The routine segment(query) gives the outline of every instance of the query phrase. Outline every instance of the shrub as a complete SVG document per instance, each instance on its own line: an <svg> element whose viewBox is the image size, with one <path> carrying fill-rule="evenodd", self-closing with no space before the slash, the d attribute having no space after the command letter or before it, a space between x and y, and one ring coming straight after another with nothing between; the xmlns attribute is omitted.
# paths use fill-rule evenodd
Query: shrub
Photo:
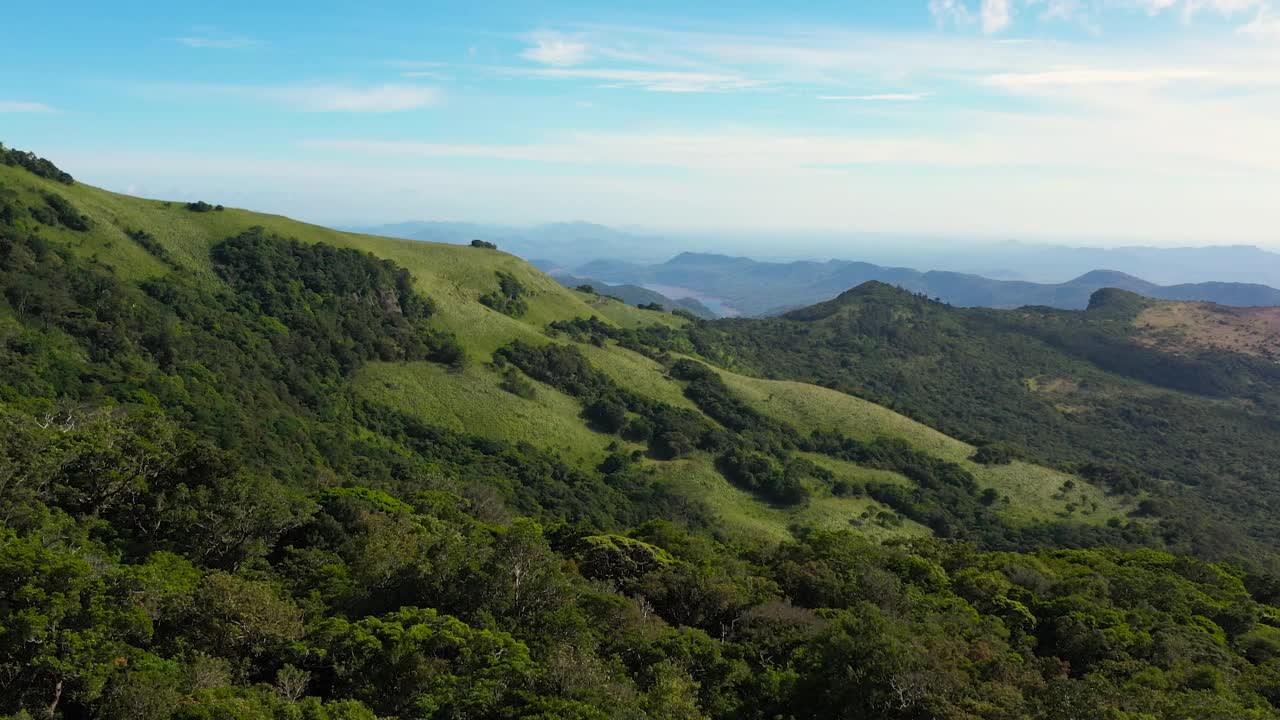
<svg viewBox="0 0 1280 720"><path fill-rule="evenodd" d="M501 271L495 271L500 285L498 290L482 296L479 300L482 304L504 314L517 318L523 316L528 307L524 298L528 296L529 292L512 274Z"/></svg>
<svg viewBox="0 0 1280 720"><path fill-rule="evenodd" d="M508 367L499 383L500 388L514 395L527 399L533 399L536 395L536 390L533 384L523 377L516 369Z"/></svg>
<svg viewBox="0 0 1280 720"><path fill-rule="evenodd" d="M983 465L1008 465L1018 456L1011 446L999 443L991 443L979 447L972 457L973 461Z"/></svg>

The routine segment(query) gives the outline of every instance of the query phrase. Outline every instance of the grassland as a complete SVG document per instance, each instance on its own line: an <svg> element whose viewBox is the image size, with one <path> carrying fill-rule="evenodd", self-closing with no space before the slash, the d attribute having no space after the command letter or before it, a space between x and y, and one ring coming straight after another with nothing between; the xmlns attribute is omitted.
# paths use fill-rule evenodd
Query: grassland
<svg viewBox="0 0 1280 720"><path fill-rule="evenodd" d="M686 321L670 314L635 308L612 299L568 289L520 259L500 251L346 233L281 217L234 209L197 213L186 209L185 203L137 199L84 185L64 186L0 165L0 183L25 195L53 192L67 198L93 222L90 233L47 230L86 257L95 257L125 278L137 280L167 272L167 267L127 236L128 229L145 228L166 247L172 261L213 282L208 250L213 244L257 225L282 236L363 250L396 262L411 271L419 288L439 304L436 322L457 335L471 359L463 370L449 370L427 363L373 363L353 380L358 393L446 427L492 438L529 442L582 465L598 463L615 438L592 431L580 420L578 401L541 384L531 400L500 390L498 374L487 365L494 350L518 338L533 343L549 342L543 328L552 321L594 315L624 328L656 323L679 325ZM763 380L722 373L731 388L759 410L804 430L837 429L857 438L901 437L924 451L968 466L984 485L998 489L1010 500L1003 511L1012 519L1030 521L1074 514L1077 518L1102 521L1123 510L1091 486L1078 480L1069 494L1061 490L1071 476L1024 463L990 469L968 461L974 448L882 407L840 393L801 383ZM885 527L873 518L888 509L866 498L838 498L821 490L804 506L784 509L768 505L728 484L705 456L670 462L647 461L657 481L710 507L732 533L782 539L793 526L857 527L874 536L928 534L926 529L913 523ZM599 347L579 345L589 360L619 384L645 396L692 409L679 384L669 379L663 366L639 354L614 346ZM479 304L478 298L496 288L496 272L511 273L530 293L527 313L518 319ZM907 482L903 477L813 456L840 477L854 481Z"/></svg>
<svg viewBox="0 0 1280 720"><path fill-rule="evenodd" d="M1135 318L1134 324L1139 342L1164 351L1177 354L1207 350L1227 351L1273 360L1280 359L1280 308L1261 307L1255 308L1236 308L1204 303L1168 302L1153 302Z"/></svg>
<svg viewBox="0 0 1280 720"><path fill-rule="evenodd" d="M980 465L969 460L976 448L883 407L843 393L804 383L758 379L721 371L722 376L731 389L761 412L789 423L806 432L814 430L838 430L854 438L870 440L880 437L897 437L934 456L961 464L971 471L982 486L994 488L1009 500L1000 511L1011 520L1027 522L1065 517L1091 522L1103 522L1126 511L1125 506L1081 479L1052 469L1019 461L1003 466Z"/></svg>

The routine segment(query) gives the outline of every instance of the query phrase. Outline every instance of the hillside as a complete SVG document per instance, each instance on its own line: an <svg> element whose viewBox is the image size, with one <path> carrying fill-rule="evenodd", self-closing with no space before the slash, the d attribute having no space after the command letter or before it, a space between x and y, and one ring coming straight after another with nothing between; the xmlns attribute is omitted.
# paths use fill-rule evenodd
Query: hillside
<svg viewBox="0 0 1280 720"><path fill-rule="evenodd" d="M1007 364L941 392L937 335L975 373L996 325L1018 382L1061 393L1072 387L1144 397L1190 377L1126 365L1065 378L1039 356L1018 354L1077 315L967 313L872 284L780 320L701 322L566 288L518 258L494 249L350 234L220 205L139 200L84 185L33 158L0 148L0 714L62 718L527 718L1067 718L1097 706L1160 717L1277 717L1270 694L1280 651L1280 616L1264 521L1237 553L1184 545L1165 525L1202 506L1143 476L1063 460L1117 450L1102 437L1054 455L1056 436L1016 443L1000 392ZM1247 362L1215 376L1224 423L1244 397L1268 409L1270 375ZM1102 296L1088 313L1109 328L1133 328L1147 301L1118 294ZM848 380L851 368L887 379L880 405ZM988 433L955 430L955 417L978 421L973 396L990 408ZM1204 493L1213 513L1240 512L1223 496ZM1125 435L1133 460L1146 472L1146 446ZM919 411L926 396L961 415ZM1253 453L1255 432L1222 452ZM1164 551L1243 562L1238 568Z"/></svg>
<svg viewBox="0 0 1280 720"><path fill-rule="evenodd" d="M960 307L1015 308L1034 305L1068 309L1085 309L1092 293L1104 288L1117 288L1160 299L1204 301L1236 306L1280 306L1280 290L1257 284L1214 282L1161 286L1121 272L1093 270L1067 282L1052 284L992 279L973 274L885 267L863 262L846 261L770 263L719 255L684 253L664 263L650 266L606 261L591 262L575 271L607 281L676 286L718 298L747 315L768 315L829 300L848 289L869 281L883 282Z"/></svg>
<svg viewBox="0 0 1280 720"><path fill-rule="evenodd" d="M1269 555L1280 531L1267 509L1275 503L1280 467L1270 449L1280 430L1280 369L1267 353L1274 342L1274 319L1269 311L1155 301L1119 290L1098 291L1086 312L1027 307L1017 312L952 308L880 283L868 283L825 303L769 320L703 323L691 330L691 342L703 355L748 373L812 382L883 403L922 422L973 441L1005 444L1017 455L1057 468L1076 468L1104 482L1122 467L1150 489L1164 485L1162 501L1149 503L1163 516L1166 539L1188 550L1228 557L1252 545L1260 557Z"/></svg>

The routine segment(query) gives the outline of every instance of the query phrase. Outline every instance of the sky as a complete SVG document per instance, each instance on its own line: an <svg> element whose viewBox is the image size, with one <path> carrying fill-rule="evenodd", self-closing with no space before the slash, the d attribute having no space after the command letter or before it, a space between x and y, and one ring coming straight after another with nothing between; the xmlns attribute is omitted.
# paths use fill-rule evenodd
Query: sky
<svg viewBox="0 0 1280 720"><path fill-rule="evenodd" d="M578 220L651 230L737 232L861 232L946 237L1164 244L1280 242L1280 0L898 0L875 2L573 2L207 3L200 9L129 1L25 3L6 9L0 56L0 142L46 155L83 181L146 197L207 200L341 226L430 219L515 224Z"/></svg>

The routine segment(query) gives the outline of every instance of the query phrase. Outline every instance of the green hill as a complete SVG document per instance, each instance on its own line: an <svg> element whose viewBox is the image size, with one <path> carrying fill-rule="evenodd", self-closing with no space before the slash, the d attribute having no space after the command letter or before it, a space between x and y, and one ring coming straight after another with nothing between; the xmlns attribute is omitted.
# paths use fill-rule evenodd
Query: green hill
<svg viewBox="0 0 1280 720"><path fill-rule="evenodd" d="M510 442L528 442L561 455L575 466L590 468L604 459L612 439L585 426L578 402L550 388L542 388L533 399L524 399L498 388L502 373L489 365L493 351L516 340L547 344L544 328L553 321L597 317L620 328L656 326L679 328L687 321L665 313L637 309L608 298L567 289L520 259L498 251L456 245L355 235L233 208L197 212L180 203L143 200L118 195L80 184L67 187L42 182L17 169L0 168L0 178L24 200L35 203L44 191L66 197L91 223L86 233L48 227L40 231L124 279L136 282L182 270L207 288L218 285L208 250L224 239L257 227L280 237L365 251L391 261L411 272L416 287L436 302L433 324L454 334L471 362L461 371L427 363L372 363L353 375L356 394L438 426ZM756 516L744 529L754 532L763 528L772 537L785 537L798 516L823 518L827 527L844 527L868 506L879 512L891 510L869 499L849 517L820 507L796 511L745 510L737 506L756 503L735 490L714 471L711 456L697 456L695 475L720 481L671 482L671 491L730 511L726 519ZM593 364L625 388L650 398L693 408L662 365L611 343L579 345ZM1063 478L1031 467L1013 483L988 477L985 484L1014 494L1005 513L1019 521L1053 520L1079 499L1055 498ZM876 424L885 436L902 437L925 450L954 461L968 461L962 444L931 445L912 422L877 407ZM497 273L510 273L522 288L526 310L516 318L483 305L479 299L495 290ZM134 228L146 228L163 252L163 261L128 236ZM846 501L820 493L808 505L843 507ZM1116 509L1105 501L1093 520L1109 519ZM798 425L807 432L819 428L800 419ZM655 461L657 477L672 476ZM796 423L795 412L779 419ZM1036 488L1030 492L1017 490L1028 483ZM840 395L835 402L857 402Z"/></svg>
<svg viewBox="0 0 1280 720"><path fill-rule="evenodd" d="M915 419L977 445L994 444L1015 457L1090 477L1119 495L1138 488L1158 496L1144 500L1149 513L1160 518L1161 533L1170 545L1216 558L1239 558L1244 553L1269 563L1280 534L1272 508L1280 492L1280 457L1272 451L1280 435L1280 369L1266 355L1275 315L1270 309L1235 309L1203 304L1148 300L1122 290L1100 290L1086 312L1031 308L1009 311L953 308L879 283L868 283L825 303L766 320L700 323L686 341L712 360L744 373L814 383L886 405Z"/></svg>
<svg viewBox="0 0 1280 720"><path fill-rule="evenodd" d="M139 200L83 185L36 157L0 149L0 713L16 717L369 719L376 718L1064 718L1102 707L1140 717L1272 717L1280 620L1275 581L1260 562L1244 569L1165 554L1148 505L1178 499L1153 485L1106 492L1066 466L1037 465L1027 448L949 436L864 398L780 377L780 365L745 338L794 328L780 323L851 321L843 304L759 326L695 321L564 288L521 260L496 250L354 235L220 205ZM943 332L962 326L939 310ZM892 298L870 287L852 296Z"/></svg>

